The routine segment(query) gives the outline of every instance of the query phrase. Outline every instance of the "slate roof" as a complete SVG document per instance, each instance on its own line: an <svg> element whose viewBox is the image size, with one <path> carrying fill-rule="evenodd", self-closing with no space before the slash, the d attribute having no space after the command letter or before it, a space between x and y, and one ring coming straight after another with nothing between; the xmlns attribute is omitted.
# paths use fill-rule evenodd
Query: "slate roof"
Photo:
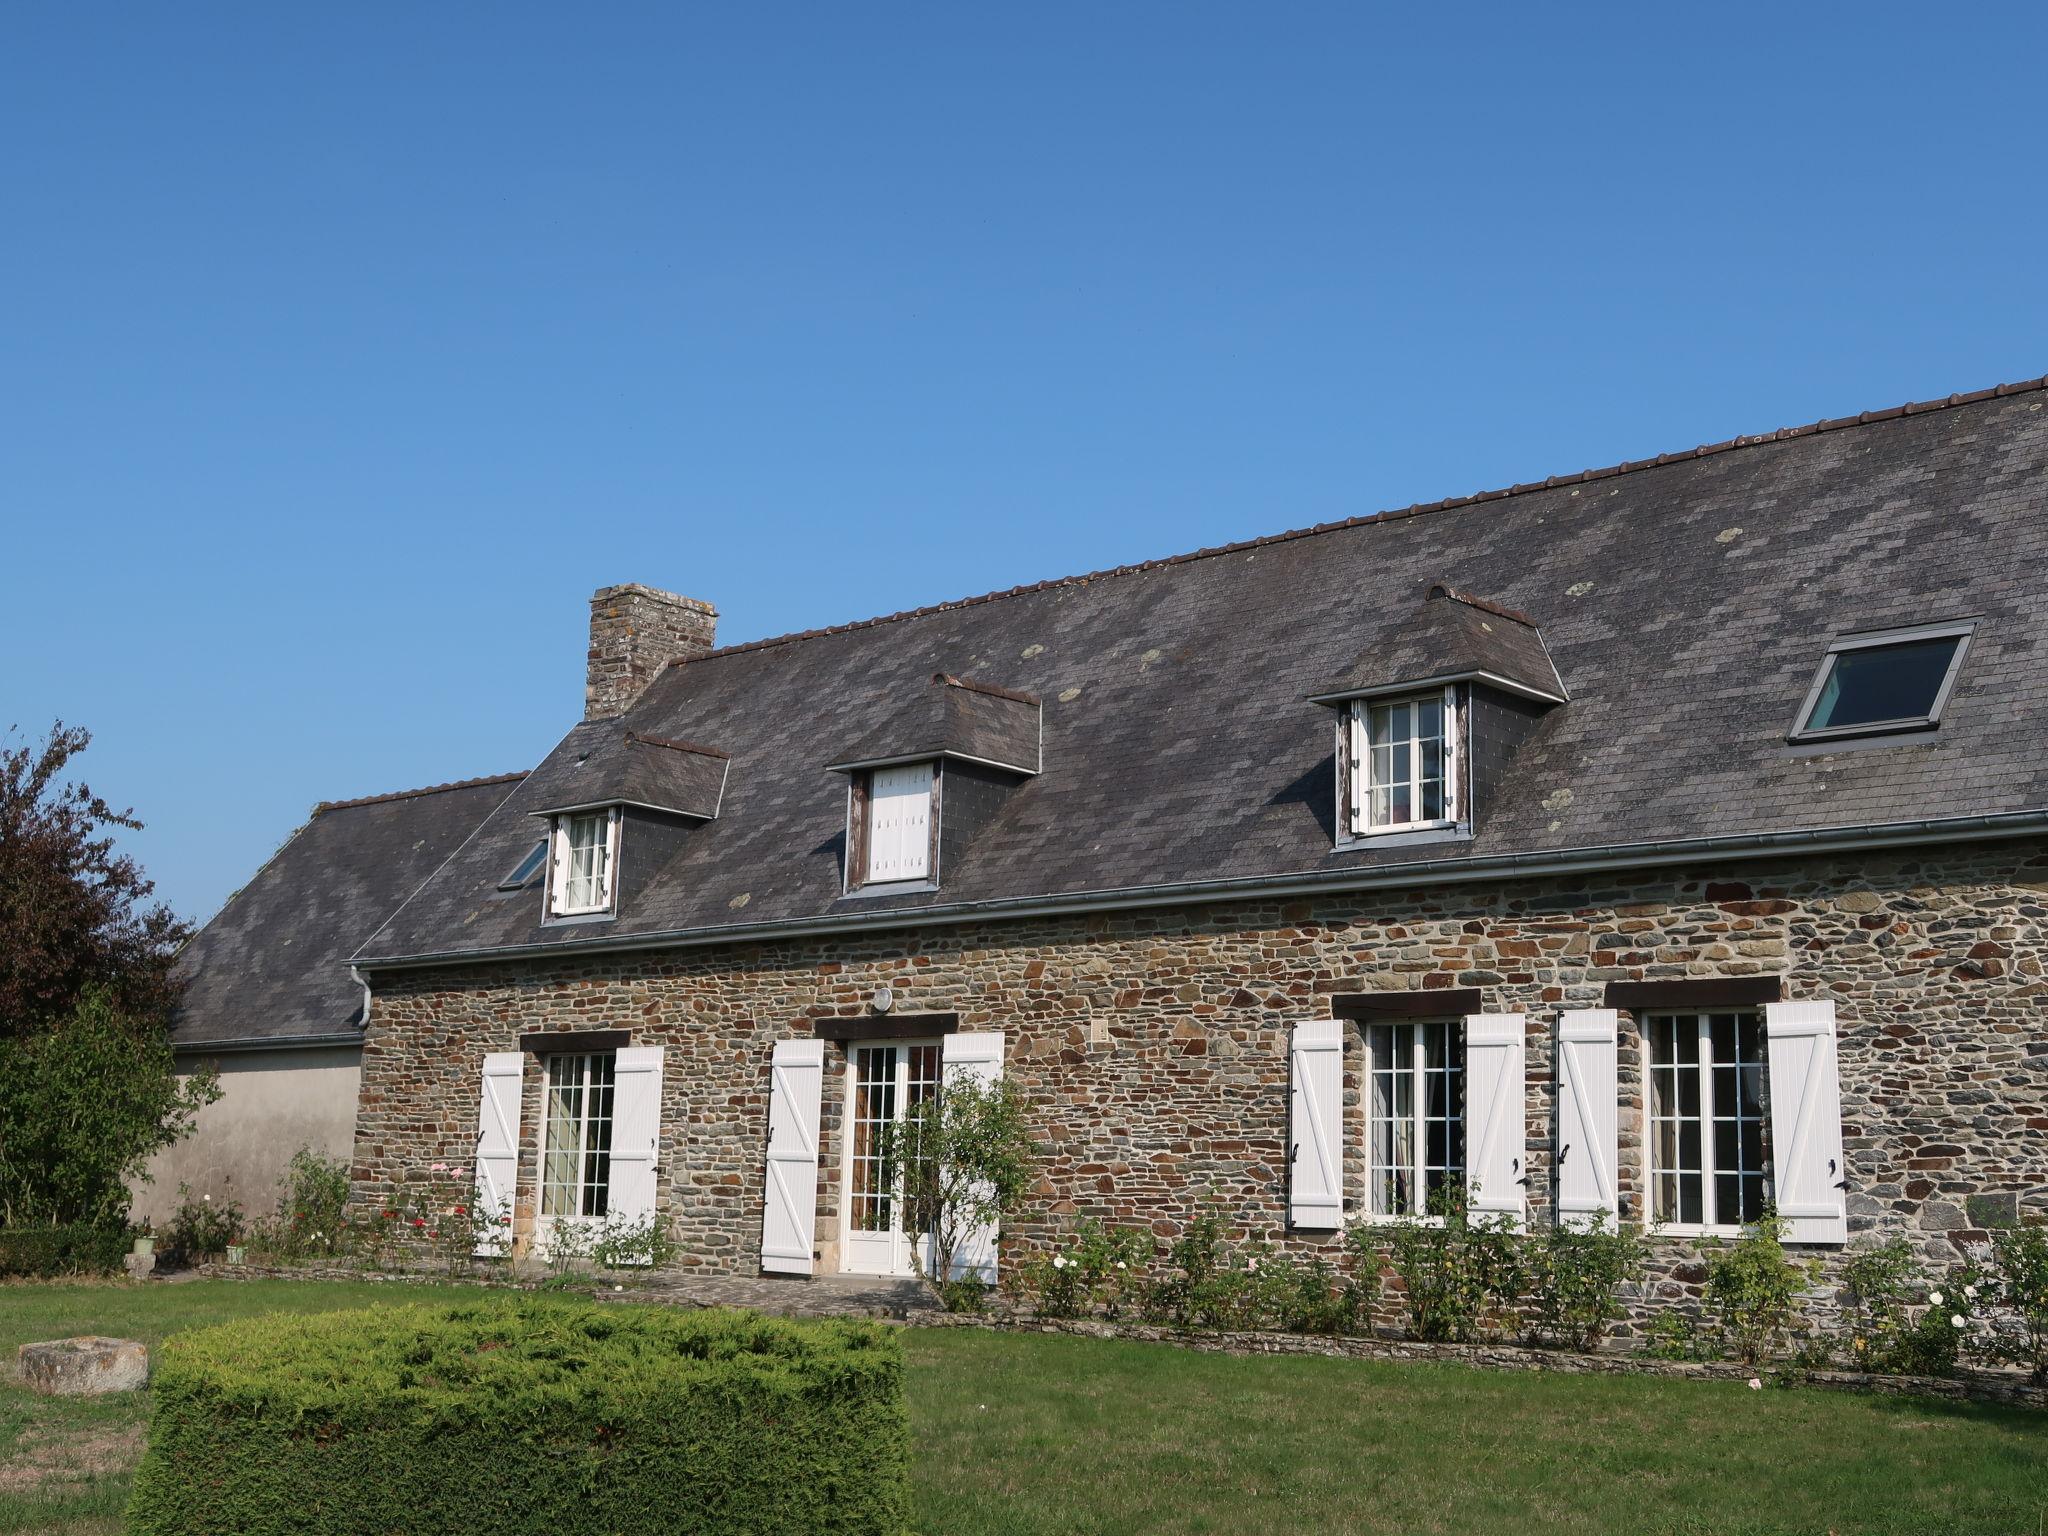
<svg viewBox="0 0 2048 1536"><path fill-rule="evenodd" d="M172 1038L176 1044L331 1037L360 1031L362 990L347 974L346 958L501 804L523 775L513 774L352 801L322 803L266 864L183 948L176 965L185 987Z"/></svg>
<svg viewBox="0 0 2048 1536"><path fill-rule="evenodd" d="M729 764L728 755L717 749L684 741L645 736L613 722L610 730L592 733L586 747L573 754L556 753L549 758L532 789L538 801L534 814L608 804L637 805L707 820L717 815Z"/></svg>
<svg viewBox="0 0 2048 1536"><path fill-rule="evenodd" d="M1347 668L1316 691L1319 702L1418 684L1482 677L1545 700L1562 701L1568 696L1536 626L1528 616L1440 584L1433 585L1422 604L1394 634L1367 645Z"/></svg>
<svg viewBox="0 0 2048 1536"><path fill-rule="evenodd" d="M1040 771L1042 703L1036 696L939 672L901 700L891 696L879 702L881 723L865 731L846 749L833 755L831 766L845 769L913 759L950 756L988 763L1030 775Z"/></svg>
<svg viewBox="0 0 2048 1536"><path fill-rule="evenodd" d="M2048 399L2038 382L1797 429L807 634L726 648L667 670L624 717L630 729L719 745L733 755L720 817L695 829L637 903L610 922L543 928L538 890L496 901L495 880L532 838L533 783L521 786L364 948L364 959L412 958L684 936L772 932L855 913L870 921L1104 892L1124 901L1161 884L1411 874L1488 859L1523 867L1568 853L1709 837L1750 839L2048 808L2048 682L2041 617L2048 597ZM1538 720L1467 842L1336 849L1330 717L1306 697L1377 649L1399 650L1418 605L1438 582L1529 615L1571 697ZM820 745L854 739L879 702L911 696L934 671L994 678L1043 698L1044 772L1013 789L970 847L946 850L943 890L885 897L841 897L845 779L822 769ZM1938 735L1874 749L1823 752L1789 747L1785 737L1829 640L1838 632L1982 616ZM593 728L577 726L535 778L554 774Z"/></svg>

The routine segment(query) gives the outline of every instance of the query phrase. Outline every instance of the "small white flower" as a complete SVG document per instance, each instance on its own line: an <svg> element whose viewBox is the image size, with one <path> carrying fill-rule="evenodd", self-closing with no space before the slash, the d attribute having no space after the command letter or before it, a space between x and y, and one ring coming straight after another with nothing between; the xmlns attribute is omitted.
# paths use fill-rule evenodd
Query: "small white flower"
<svg viewBox="0 0 2048 1536"><path fill-rule="evenodd" d="M1761 1390L1762 1384L1759 1378L1753 1377L1749 1379L1747 1384L1751 1390Z"/></svg>
<svg viewBox="0 0 2048 1536"><path fill-rule="evenodd" d="M1964 1296L1969 1299L1975 1299L1978 1294L1978 1288L1973 1284L1967 1284L1963 1289Z"/></svg>
<svg viewBox="0 0 2048 1536"><path fill-rule="evenodd" d="M1930 1292L1928 1298L1930 1305L1937 1306L1942 1305L1944 1299L1942 1294L1939 1290Z"/></svg>
<svg viewBox="0 0 2048 1536"><path fill-rule="evenodd" d="M1121 1271L1127 1270L1128 1266L1125 1261L1117 1261L1116 1268Z"/></svg>
<svg viewBox="0 0 2048 1536"><path fill-rule="evenodd" d="M1063 1255L1055 1255L1052 1260L1053 1267L1057 1270L1064 1270L1068 1262Z"/></svg>
<svg viewBox="0 0 2048 1536"><path fill-rule="evenodd" d="M1960 1329L1965 1326L1965 1318L1959 1314L1952 1314L1950 1320L1953 1327Z"/></svg>
<svg viewBox="0 0 2048 1536"><path fill-rule="evenodd" d="M614 1292L618 1293L622 1292L623 1288L622 1284L614 1284Z"/></svg>
<svg viewBox="0 0 2048 1536"><path fill-rule="evenodd" d="M212 1198L210 1193L203 1196L204 1202L210 1203Z"/></svg>

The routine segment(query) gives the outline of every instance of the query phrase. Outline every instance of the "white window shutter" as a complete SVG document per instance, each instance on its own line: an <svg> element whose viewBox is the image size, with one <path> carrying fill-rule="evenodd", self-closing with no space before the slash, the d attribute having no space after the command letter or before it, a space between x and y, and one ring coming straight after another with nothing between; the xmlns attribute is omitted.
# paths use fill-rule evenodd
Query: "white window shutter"
<svg viewBox="0 0 2048 1536"><path fill-rule="evenodd" d="M663 1075L663 1050L662 1046L621 1048L615 1054L608 1216L635 1221L652 1216L655 1210Z"/></svg>
<svg viewBox="0 0 2048 1536"><path fill-rule="evenodd" d="M949 1034L942 1039L942 1079L948 1086L966 1076L991 1084L1003 1076L1004 1036L998 1031ZM963 1235L955 1250L952 1278L958 1279L973 1275L990 1285L996 1283L999 1230L992 1222Z"/></svg>
<svg viewBox="0 0 2048 1536"><path fill-rule="evenodd" d="M1291 1084L1289 1138L1289 1224L1302 1229L1335 1229L1343 1226L1343 1022L1336 1020L1311 1020L1294 1025L1290 1043Z"/></svg>
<svg viewBox="0 0 2048 1536"><path fill-rule="evenodd" d="M1839 1244L1847 1241L1844 1186L1846 1179L1842 1141L1834 1002L1766 1003L1772 1143L1771 1156L1777 1214L1787 1222L1789 1242Z"/></svg>
<svg viewBox="0 0 2048 1536"><path fill-rule="evenodd" d="M1520 1224L1526 1216L1526 1187L1523 1182L1527 1140L1526 1095L1526 1016L1520 1013L1469 1015L1465 1020L1466 1110L1465 1123L1468 1206L1473 1215L1508 1214Z"/></svg>
<svg viewBox="0 0 2048 1536"><path fill-rule="evenodd" d="M929 869L929 823L934 775L930 762L872 770L869 787L868 880L887 881L926 877Z"/></svg>
<svg viewBox="0 0 2048 1536"><path fill-rule="evenodd" d="M1555 1084L1557 1107L1557 1214L1560 1219L1584 1219L1600 1212L1619 1220L1617 1014L1608 1008L1563 1011L1557 1030Z"/></svg>
<svg viewBox="0 0 2048 1536"><path fill-rule="evenodd" d="M519 1151L524 1059L521 1052L487 1053L482 1064L478 1130L474 1164L477 1227L481 1235L473 1252L478 1256L500 1256L509 1250Z"/></svg>
<svg viewBox="0 0 2048 1536"><path fill-rule="evenodd" d="M761 1266L769 1272L810 1275L813 1267L824 1041L806 1039L776 1041L772 1059Z"/></svg>

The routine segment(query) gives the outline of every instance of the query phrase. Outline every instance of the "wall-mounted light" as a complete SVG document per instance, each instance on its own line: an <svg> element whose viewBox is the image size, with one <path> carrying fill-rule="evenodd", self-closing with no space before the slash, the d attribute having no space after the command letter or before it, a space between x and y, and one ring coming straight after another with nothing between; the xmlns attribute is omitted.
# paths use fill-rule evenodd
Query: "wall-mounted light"
<svg viewBox="0 0 2048 1536"><path fill-rule="evenodd" d="M871 997L871 1006L876 1013L885 1014L891 1010L895 1001L892 987L883 984L874 990Z"/></svg>

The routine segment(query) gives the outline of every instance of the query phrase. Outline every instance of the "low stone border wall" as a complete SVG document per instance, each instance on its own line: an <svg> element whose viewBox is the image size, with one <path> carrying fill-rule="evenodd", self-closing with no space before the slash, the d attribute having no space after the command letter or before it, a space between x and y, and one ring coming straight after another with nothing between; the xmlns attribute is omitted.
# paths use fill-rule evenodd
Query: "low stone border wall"
<svg viewBox="0 0 2048 1536"><path fill-rule="evenodd" d="M1924 1377L1796 1367L1780 1361L1755 1370L1734 1362L1689 1362L1658 1360L1619 1352L1584 1353L1487 1343L1459 1344L1357 1336L1330 1336L1259 1332L1216 1332L1151 1325L999 1315L939 1314L917 1319L917 1326L946 1326L1162 1343L1197 1351L1238 1355L1301 1355L1399 1362L1451 1363L1492 1370L1548 1371L1574 1374L1651 1376L1676 1379L1741 1382L1756 1378L1835 1390L1931 1397L2048 1409L2048 1386L2033 1383L2017 1371L1964 1370L1953 1377Z"/></svg>

